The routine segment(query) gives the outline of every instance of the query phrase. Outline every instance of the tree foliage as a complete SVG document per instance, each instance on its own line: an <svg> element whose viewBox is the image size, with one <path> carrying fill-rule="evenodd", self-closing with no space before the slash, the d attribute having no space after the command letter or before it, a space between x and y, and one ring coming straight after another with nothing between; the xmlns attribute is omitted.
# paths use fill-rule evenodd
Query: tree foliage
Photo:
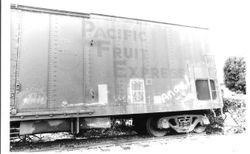
<svg viewBox="0 0 250 154"><path fill-rule="evenodd" d="M244 58L240 57L231 57L227 59L224 66L224 82L226 87L230 89L229 90L233 91L237 93L242 93L246 94L246 82L245 78L246 74L246 64Z"/></svg>

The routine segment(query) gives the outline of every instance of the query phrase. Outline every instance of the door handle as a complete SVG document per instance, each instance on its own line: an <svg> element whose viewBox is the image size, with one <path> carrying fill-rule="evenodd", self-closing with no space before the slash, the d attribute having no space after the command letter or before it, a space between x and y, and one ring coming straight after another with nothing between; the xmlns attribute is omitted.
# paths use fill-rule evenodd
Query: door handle
<svg viewBox="0 0 250 154"><path fill-rule="evenodd" d="M16 93L19 93L21 91L22 87L21 83L18 81L17 80L16 87Z"/></svg>

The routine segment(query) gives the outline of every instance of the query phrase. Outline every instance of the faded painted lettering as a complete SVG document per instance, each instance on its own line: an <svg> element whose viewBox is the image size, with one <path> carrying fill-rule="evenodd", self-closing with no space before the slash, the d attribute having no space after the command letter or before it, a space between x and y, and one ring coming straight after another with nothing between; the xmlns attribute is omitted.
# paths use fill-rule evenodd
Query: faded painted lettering
<svg viewBox="0 0 250 154"><path fill-rule="evenodd" d="M33 106L37 104L38 105L42 105L46 104L47 100L45 96L41 94L37 93L31 93L29 94L25 97L23 99L22 105L26 106L27 105L31 105Z"/></svg>
<svg viewBox="0 0 250 154"><path fill-rule="evenodd" d="M105 40L108 39L113 40L111 39L120 40L129 41L127 40L136 41L146 41L146 33L143 31L139 31L135 29L129 29L111 28L104 28L100 26L95 25L95 23L91 21L87 21L85 22L86 36L90 38L101 39Z"/></svg>
<svg viewBox="0 0 250 154"><path fill-rule="evenodd" d="M189 81L188 77L185 74L184 79L184 81L182 81L174 86L173 89L161 94L160 96L155 96L154 99L154 103L157 104L162 103L166 103L170 100L174 98L179 101L183 103L183 102L187 101L192 100L195 98L194 94L190 93L189 90L189 89L191 85L192 81ZM158 99L161 98L161 101Z"/></svg>

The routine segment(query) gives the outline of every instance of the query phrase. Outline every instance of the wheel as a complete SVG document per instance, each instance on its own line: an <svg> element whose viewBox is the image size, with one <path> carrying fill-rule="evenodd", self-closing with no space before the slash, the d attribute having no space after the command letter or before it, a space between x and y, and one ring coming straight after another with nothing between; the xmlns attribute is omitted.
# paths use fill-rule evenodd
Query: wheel
<svg viewBox="0 0 250 154"><path fill-rule="evenodd" d="M196 133L201 133L205 132L206 128L206 127L207 126L198 124L194 129L193 131Z"/></svg>
<svg viewBox="0 0 250 154"><path fill-rule="evenodd" d="M149 135L156 137L160 137L165 136L168 132L168 130L164 129L166 130L164 130L157 128L157 122L159 118L149 117L146 122L146 129Z"/></svg>

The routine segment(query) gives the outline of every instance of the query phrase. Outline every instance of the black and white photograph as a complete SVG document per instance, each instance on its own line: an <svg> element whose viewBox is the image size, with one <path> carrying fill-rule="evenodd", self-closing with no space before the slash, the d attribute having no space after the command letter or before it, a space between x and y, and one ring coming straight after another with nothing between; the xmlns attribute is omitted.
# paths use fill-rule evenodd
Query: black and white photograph
<svg viewBox="0 0 250 154"><path fill-rule="evenodd" d="M2 0L1 13L1 148L2 153L115 153L179 153L184 154L247 153L248 148L249 117L247 113L249 104L247 83L249 78L248 70L249 66L250 38L249 19L250 11L247 1L183 0L144 0L8 0Z"/></svg>

